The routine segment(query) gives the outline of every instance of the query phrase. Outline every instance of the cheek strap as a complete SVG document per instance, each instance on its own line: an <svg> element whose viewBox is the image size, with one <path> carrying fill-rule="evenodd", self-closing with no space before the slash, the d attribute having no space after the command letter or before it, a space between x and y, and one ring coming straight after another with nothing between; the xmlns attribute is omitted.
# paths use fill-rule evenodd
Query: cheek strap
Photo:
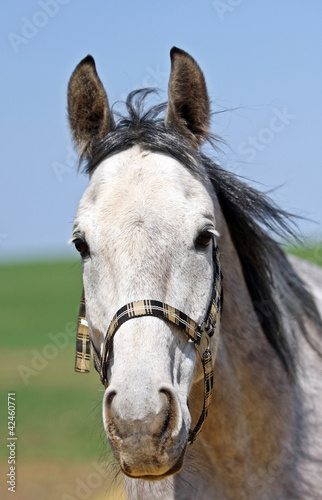
<svg viewBox="0 0 322 500"><path fill-rule="evenodd" d="M90 344L88 323L86 317L86 311L84 289L82 293L79 310L77 330L76 342L75 371L82 373L89 373L90 369Z"/></svg>

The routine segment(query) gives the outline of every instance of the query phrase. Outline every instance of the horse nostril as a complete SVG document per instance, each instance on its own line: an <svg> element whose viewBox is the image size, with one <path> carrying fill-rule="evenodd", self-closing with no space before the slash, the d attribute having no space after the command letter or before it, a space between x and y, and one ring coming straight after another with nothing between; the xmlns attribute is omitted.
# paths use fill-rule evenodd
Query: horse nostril
<svg viewBox="0 0 322 500"><path fill-rule="evenodd" d="M114 389L107 389L105 396L105 419L104 426L107 433L110 438L113 439L114 446L121 447L123 440L122 433L121 433L117 423L117 415L115 411L114 405L112 406L113 401L117 393Z"/></svg>
<svg viewBox="0 0 322 500"><path fill-rule="evenodd" d="M175 395L170 387L163 387L159 389L159 393L165 396L166 399L165 416L164 422L159 434L159 437L166 436L166 437L170 436L175 437L178 432L178 425L180 414L179 406Z"/></svg>
<svg viewBox="0 0 322 500"><path fill-rule="evenodd" d="M111 389L113 390L108 391L106 395L106 406L110 409L114 398L116 395L117 394L115 390Z"/></svg>
<svg viewBox="0 0 322 500"><path fill-rule="evenodd" d="M163 387L160 390L159 388L159 393L164 395L166 397L168 405L171 406L172 401L174 397L171 390L169 388Z"/></svg>

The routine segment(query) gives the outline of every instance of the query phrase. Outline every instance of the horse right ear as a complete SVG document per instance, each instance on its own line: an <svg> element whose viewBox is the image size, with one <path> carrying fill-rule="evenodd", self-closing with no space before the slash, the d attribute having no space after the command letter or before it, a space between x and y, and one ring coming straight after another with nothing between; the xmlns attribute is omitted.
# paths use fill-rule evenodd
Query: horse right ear
<svg viewBox="0 0 322 500"><path fill-rule="evenodd" d="M183 50L173 47L170 52L171 60L171 71L168 90L168 94L169 100L165 120L166 125L174 128L186 138L194 148L198 149L202 143L207 137L209 132L210 116L210 108L209 99L204 76L199 66L193 58Z"/></svg>
<svg viewBox="0 0 322 500"><path fill-rule="evenodd" d="M96 69L95 62L92 56L88 55L76 67L70 79L68 86L68 115L71 132L81 157L85 157L90 158L93 145L105 136L110 131L114 124L105 90L97 74Z"/></svg>

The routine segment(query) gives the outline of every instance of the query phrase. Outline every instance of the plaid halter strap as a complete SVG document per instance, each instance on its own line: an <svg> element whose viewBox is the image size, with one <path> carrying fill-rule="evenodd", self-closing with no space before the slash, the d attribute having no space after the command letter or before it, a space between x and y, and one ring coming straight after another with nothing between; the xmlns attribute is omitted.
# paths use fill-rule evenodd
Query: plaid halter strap
<svg viewBox="0 0 322 500"><path fill-rule="evenodd" d="M200 355L204 374L204 399L202 412L195 427L189 434L188 443L192 445L201 429L203 423L206 418L211 399L213 387L213 369L212 356L210 348L210 338L214 333L218 317L221 313L223 298L222 282L223 278L219 258L219 251L214 236L213 245L213 274L214 274L211 297L205 320L199 324L179 310L165 303L154 300L142 300L129 303L119 309L112 319L105 338L101 356L90 339L85 307L85 298L83 290L79 312L76 345L75 372L89 373L90 357L92 353L93 363L95 368L99 374L102 383L106 388L108 384L107 376L108 366L108 358L112 345L113 338L119 328L127 321L131 319L146 316L155 316L175 325L185 333L189 340L193 342Z"/></svg>

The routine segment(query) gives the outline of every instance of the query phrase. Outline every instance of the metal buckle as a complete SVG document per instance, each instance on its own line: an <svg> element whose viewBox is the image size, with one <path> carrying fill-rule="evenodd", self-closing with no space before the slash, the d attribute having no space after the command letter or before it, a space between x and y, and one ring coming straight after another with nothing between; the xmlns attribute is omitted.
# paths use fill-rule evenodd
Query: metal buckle
<svg viewBox="0 0 322 500"><path fill-rule="evenodd" d="M195 343L195 346L200 356L202 360L204 356L204 353L208 350L210 350L210 340L206 326L205 322L198 326L198 333L199 343Z"/></svg>

